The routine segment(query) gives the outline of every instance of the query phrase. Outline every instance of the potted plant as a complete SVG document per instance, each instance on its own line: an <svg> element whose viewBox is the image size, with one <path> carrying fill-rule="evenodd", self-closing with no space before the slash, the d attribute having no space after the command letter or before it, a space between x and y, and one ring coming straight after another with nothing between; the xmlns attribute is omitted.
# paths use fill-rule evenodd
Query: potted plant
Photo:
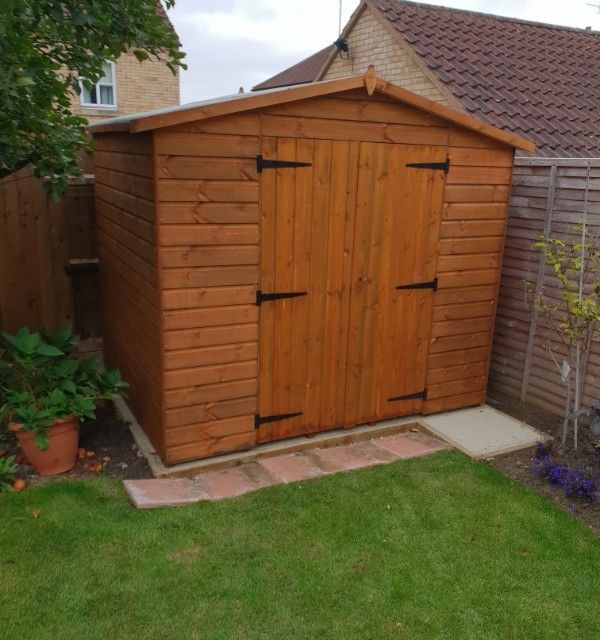
<svg viewBox="0 0 600 640"><path fill-rule="evenodd" d="M95 419L96 405L103 400L114 400L126 386L118 372L105 370L97 358L76 358L71 355L77 340L69 328L62 328L55 334L32 333L24 327L15 335L1 333L3 349L0 353L0 385L2 393L0 416L10 430L15 433L23 453L39 475L50 475L68 471L75 465L78 443L80 420Z"/></svg>

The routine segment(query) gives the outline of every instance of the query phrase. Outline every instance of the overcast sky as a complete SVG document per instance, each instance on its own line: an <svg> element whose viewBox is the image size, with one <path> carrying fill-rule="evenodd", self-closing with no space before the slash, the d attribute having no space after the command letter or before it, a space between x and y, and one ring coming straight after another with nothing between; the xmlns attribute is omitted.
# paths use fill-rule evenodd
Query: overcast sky
<svg viewBox="0 0 600 640"><path fill-rule="evenodd" d="M181 102L188 102L235 92L242 86L247 89L331 43L338 35L339 0L177 0L175 9L169 12L187 55L189 70L181 75ZM435 4L582 28L590 26L600 31L600 11L581 0L421 0L430 4ZM343 25L358 5L358 0L342 0ZM600 0L588 0L592 3L600 4Z"/></svg>

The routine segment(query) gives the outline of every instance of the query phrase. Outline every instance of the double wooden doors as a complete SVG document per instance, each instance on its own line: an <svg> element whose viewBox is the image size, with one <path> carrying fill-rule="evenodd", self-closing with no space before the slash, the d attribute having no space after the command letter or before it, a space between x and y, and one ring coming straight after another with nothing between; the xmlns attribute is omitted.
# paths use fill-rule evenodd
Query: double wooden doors
<svg viewBox="0 0 600 640"><path fill-rule="evenodd" d="M435 271L437 241L443 193L445 148L376 143L267 137L263 139L261 185L261 256L259 293L259 397L256 424L260 442L417 413L423 401Z"/></svg>

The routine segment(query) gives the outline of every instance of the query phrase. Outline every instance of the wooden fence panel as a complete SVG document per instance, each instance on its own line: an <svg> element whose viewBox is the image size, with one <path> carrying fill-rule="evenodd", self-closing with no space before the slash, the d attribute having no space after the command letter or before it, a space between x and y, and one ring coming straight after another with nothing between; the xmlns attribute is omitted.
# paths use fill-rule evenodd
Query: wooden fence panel
<svg viewBox="0 0 600 640"><path fill-rule="evenodd" d="M22 327L55 329L62 325L72 325L83 338L96 338L100 336L99 290L97 271L98 256L95 237L93 181L70 184L63 198L57 203L46 196L41 182L24 169L0 181L0 329L13 332Z"/></svg>
<svg viewBox="0 0 600 640"><path fill-rule="evenodd" d="M491 395L495 389L559 415L564 411L565 390L556 361L560 364L564 356L564 348L543 317L539 317L531 303L534 295L543 291L545 295L560 298L560 292L549 268L541 258L541 253L532 246L541 237L560 237L566 239L574 232L574 225L583 222L584 218L592 234L600 232L600 159L516 158L515 166L492 357L489 386ZM594 397L600 397L600 343L596 342L585 373L582 400L587 405Z"/></svg>

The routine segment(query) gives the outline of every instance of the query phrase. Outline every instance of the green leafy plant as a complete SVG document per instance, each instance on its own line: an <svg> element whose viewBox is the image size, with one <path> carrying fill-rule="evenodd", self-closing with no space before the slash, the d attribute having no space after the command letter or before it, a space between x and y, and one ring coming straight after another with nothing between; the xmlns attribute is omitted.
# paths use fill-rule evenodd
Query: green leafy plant
<svg viewBox="0 0 600 640"><path fill-rule="evenodd" d="M18 469L16 464L14 455L7 455L0 458L0 492L8 490L11 486L13 482Z"/></svg>
<svg viewBox="0 0 600 640"><path fill-rule="evenodd" d="M48 448L47 431L56 421L72 415L82 419L94 419L97 404L101 399L113 400L122 394L127 385L116 370L106 370L96 358L73 358L71 353L78 340L68 328L62 328L55 334L31 333L26 327L14 335L1 333L4 348L0 361L0 385L3 399L0 408L1 420L21 424L23 430L35 434L35 441L38 448L44 450Z"/></svg>
<svg viewBox="0 0 600 640"><path fill-rule="evenodd" d="M129 50L139 61L154 59L164 64L174 72L185 67L177 36L166 18L158 0L3 0L0 4L0 156L0 178L26 166L36 175L46 179L45 185L50 194L58 199L71 177L81 175L77 154L82 150L91 151L91 141L85 131L87 119L71 114L71 97L81 91L80 80L89 90L103 75L103 63L115 60ZM168 10L174 6L176 0L164 0Z"/></svg>
<svg viewBox="0 0 600 640"><path fill-rule="evenodd" d="M570 422L573 422L573 441L575 450L578 445L578 418L583 412L580 406L582 393L584 368L590 354L593 342L597 336L600 317L600 241L598 235L592 236L585 225L577 225L563 238L540 239L534 246L542 251L544 261L551 269L560 293L558 298L543 290L534 295L533 300L537 314L544 317L562 346L562 356L557 356L551 340L547 340L546 347L558 369L562 380L566 387L566 393L562 440L565 445Z"/></svg>

